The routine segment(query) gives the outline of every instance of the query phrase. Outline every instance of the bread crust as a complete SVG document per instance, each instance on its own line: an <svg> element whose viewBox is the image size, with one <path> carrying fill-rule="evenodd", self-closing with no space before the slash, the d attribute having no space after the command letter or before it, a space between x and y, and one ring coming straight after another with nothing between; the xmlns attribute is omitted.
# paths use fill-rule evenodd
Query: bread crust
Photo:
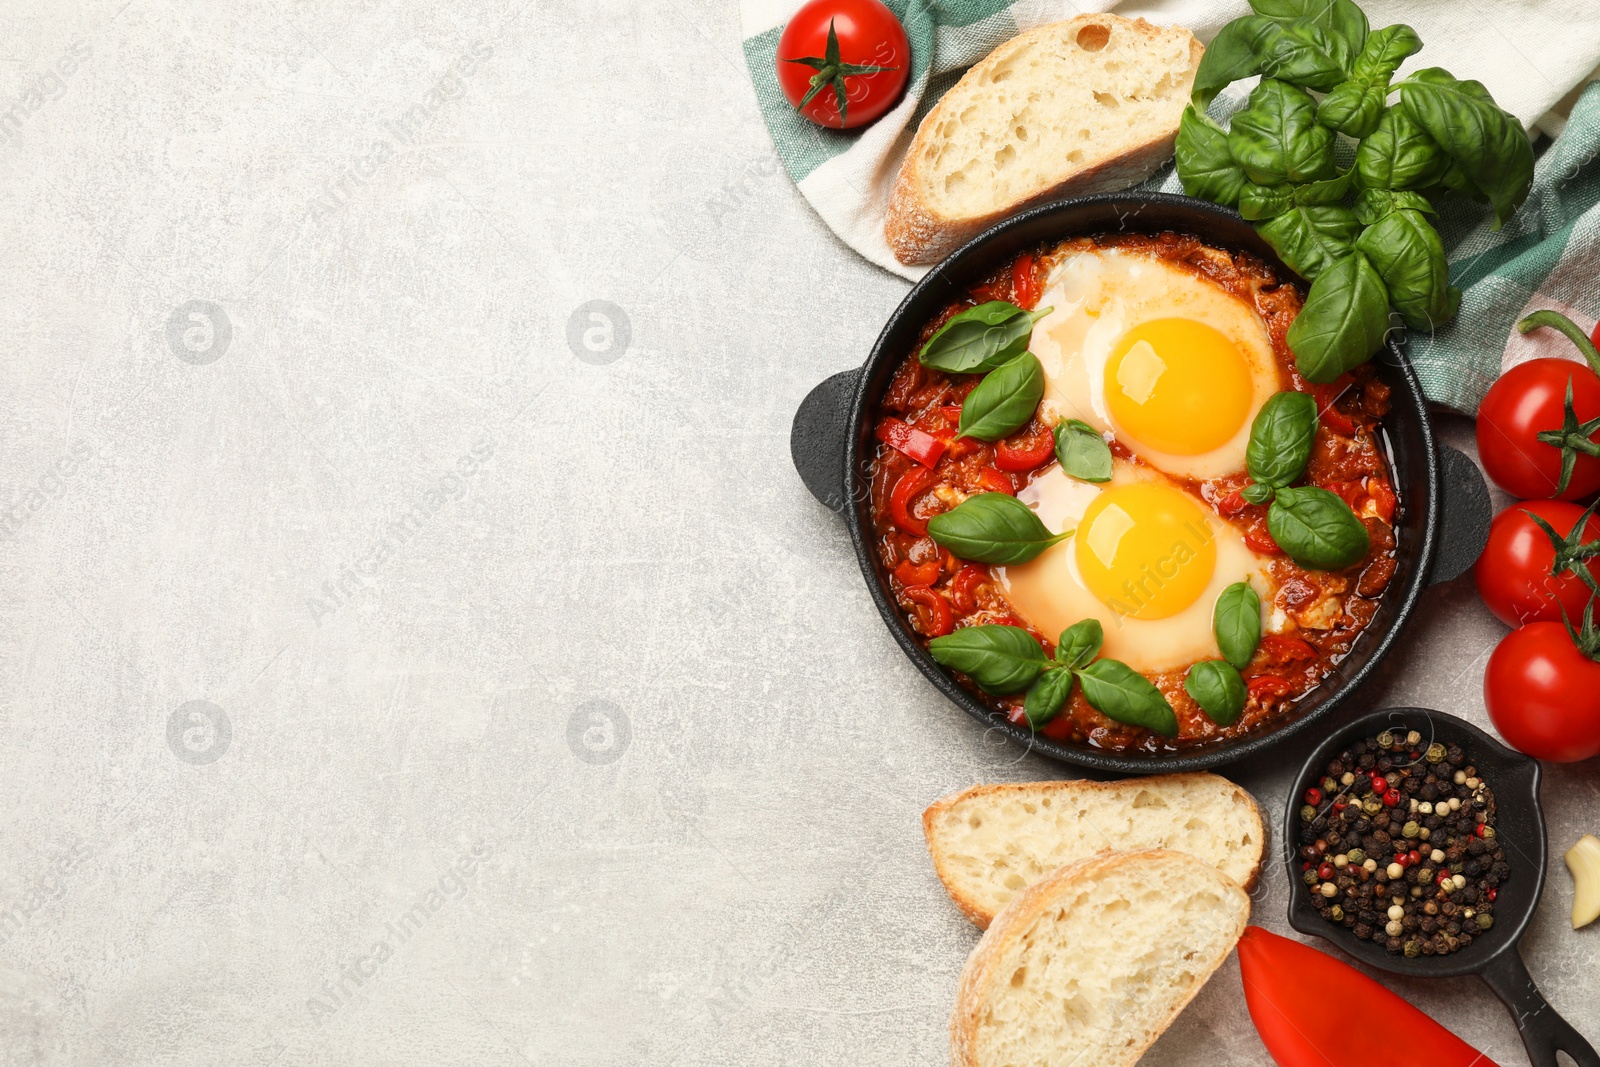
<svg viewBox="0 0 1600 1067"><path fill-rule="evenodd" d="M1044 36L1068 32L1069 28L1091 23L1112 24L1151 38L1168 31L1139 18L1130 19L1112 14L1089 14L1035 28L1006 41L968 71L923 119L891 190L885 227L886 240L899 262L908 265L934 264L989 227L1022 210L1055 199L1123 189L1142 181L1172 156L1178 124L1164 137L1135 146L1017 201L980 216L959 219L935 211L919 194L925 157L935 138L934 132L946 111L965 104L966 95L997 65ZM1191 37L1191 74L1197 66L1205 48Z"/></svg>
<svg viewBox="0 0 1600 1067"><path fill-rule="evenodd" d="M1197 878L1209 871L1219 883L1239 894L1244 906L1228 950L1212 960L1192 987L1160 1025L1152 1029L1123 1062L1124 1067L1133 1066L1187 1006L1221 966L1249 923L1250 899L1243 889L1216 869L1184 853L1164 848L1122 853L1107 853L1064 867L1022 891L1002 909L970 955L961 975L951 1021L952 1067L980 1067L976 1052L976 1039L982 1015L984 992L994 977L995 968L1015 940L1056 900L1058 894L1076 881L1093 879L1103 871L1125 864L1143 864L1172 855L1194 863Z"/></svg>
<svg viewBox="0 0 1600 1067"><path fill-rule="evenodd" d="M979 784L940 799L927 807L921 816L924 835L937 874L951 900L963 914L980 929L987 929L994 918L978 901L962 889L950 868L947 854L938 846L934 828L937 821L954 807L970 799L1010 795L1060 795L1095 794L1111 796L1151 786L1177 786L1189 781L1203 780L1220 783L1245 802L1244 808L1261 849L1242 888L1247 893L1251 893L1259 882L1267 844L1267 829L1254 796L1235 783L1209 772L1187 772L1175 774L1101 782L1082 780ZM1107 848L1098 855L1117 855L1117 850Z"/></svg>

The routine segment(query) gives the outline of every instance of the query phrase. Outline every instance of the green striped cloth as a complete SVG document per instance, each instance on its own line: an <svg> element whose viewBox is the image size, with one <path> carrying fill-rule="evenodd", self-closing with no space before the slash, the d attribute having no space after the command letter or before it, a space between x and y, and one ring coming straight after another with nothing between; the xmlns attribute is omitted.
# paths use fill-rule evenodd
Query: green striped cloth
<svg viewBox="0 0 1600 1067"><path fill-rule="evenodd" d="M1600 84L1584 84L1600 62L1600 4L1579 7L1564 0L1514 0L1478 5L1480 17L1463 21L1458 0L1362 0L1374 27L1402 20L1419 30L1426 48L1401 70L1441 65L1459 76L1484 81L1498 101L1534 131L1538 159L1533 189L1519 213L1499 231L1490 231L1490 212L1465 202L1447 204L1436 222L1450 254L1452 279L1465 293L1456 322L1410 339L1411 358L1431 400L1470 413L1505 366L1539 355L1575 356L1569 343L1545 330L1526 338L1514 333L1514 322L1529 310L1551 306L1590 329L1600 314ZM898 166L917 124L972 63L1021 30L1089 11L1110 11L1188 27L1206 42L1228 21L1248 11L1245 0L1084 0L885 0L907 29L913 60L906 95L893 111L863 130L827 131L799 117L780 92L773 71L781 26L800 0L743 0L744 52L762 113L787 173L832 230L863 257L903 277L917 279L927 268L908 268L895 261L882 234L886 207ZM1248 85L1236 85L1216 100L1211 113L1221 121L1244 101ZM1143 188L1182 191L1170 166L1147 182Z"/></svg>

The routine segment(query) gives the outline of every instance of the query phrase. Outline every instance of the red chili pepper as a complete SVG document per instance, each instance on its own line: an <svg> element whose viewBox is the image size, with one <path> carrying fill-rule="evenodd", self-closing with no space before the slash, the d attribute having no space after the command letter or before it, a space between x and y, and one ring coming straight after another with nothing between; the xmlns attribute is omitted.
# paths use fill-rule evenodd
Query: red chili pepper
<svg viewBox="0 0 1600 1067"><path fill-rule="evenodd" d="M948 601L938 593L926 587L906 589L902 595L916 606L915 616L917 628L929 638L944 636L952 631L953 617Z"/></svg>
<svg viewBox="0 0 1600 1067"><path fill-rule="evenodd" d="M875 431L877 438L925 467L933 468L945 450L945 442L930 434L897 418L887 417L880 420Z"/></svg>
<svg viewBox="0 0 1600 1067"><path fill-rule="evenodd" d="M1305 640L1291 635L1275 634L1267 634L1262 637L1258 647L1274 662L1289 663L1304 660L1310 661L1317 658L1317 650Z"/></svg>
<svg viewBox="0 0 1600 1067"><path fill-rule="evenodd" d="M1397 496L1388 482L1378 478L1368 478L1367 487L1369 498L1376 504L1377 516L1387 524L1392 524L1397 504Z"/></svg>
<svg viewBox="0 0 1600 1067"><path fill-rule="evenodd" d="M1251 925L1238 943L1241 976L1249 1013L1268 1052L1280 1067L1363 1067L1396 1062L1425 1063L1432 1067L1497 1067L1490 1060L1408 1002L1359 971L1311 947Z"/></svg>
<svg viewBox="0 0 1600 1067"><path fill-rule="evenodd" d="M1003 439L996 444L995 466L1003 471L1020 473L1030 471L1045 463L1054 453L1054 437L1049 431L1041 431L1033 436L1020 439L1016 445L1011 444L1011 439Z"/></svg>
<svg viewBox="0 0 1600 1067"><path fill-rule="evenodd" d="M892 521L903 530L917 536L925 536L927 532L926 522L912 514L910 506L935 480L935 473L925 468L918 467L909 469L899 478L890 494L889 509Z"/></svg>
<svg viewBox="0 0 1600 1067"><path fill-rule="evenodd" d="M1244 539L1247 546L1256 552L1271 555L1283 555L1282 550L1268 532L1264 525L1253 525L1245 532Z"/></svg>
<svg viewBox="0 0 1600 1067"><path fill-rule="evenodd" d="M977 611L976 590L990 578L987 568L972 564L967 564L957 573L950 586L951 597L956 608L963 615Z"/></svg>
<svg viewBox="0 0 1600 1067"><path fill-rule="evenodd" d="M1288 695L1293 689L1292 684L1286 679L1279 676L1263 674L1252 677L1247 684L1247 689L1250 696L1259 698L1270 697L1280 697Z"/></svg>
<svg viewBox="0 0 1600 1067"><path fill-rule="evenodd" d="M979 470L977 481L980 488L984 491L1001 493L1014 496L1016 491L1011 478L1006 474L992 467L985 466Z"/></svg>
<svg viewBox="0 0 1600 1067"><path fill-rule="evenodd" d="M1033 309L1039 298L1036 266L1034 256L1029 253L1022 253L1014 263L1012 273L1013 303L1025 309Z"/></svg>
<svg viewBox="0 0 1600 1067"><path fill-rule="evenodd" d="M936 555L920 564L913 564L910 560L902 561L895 569L895 577L906 587L929 586L938 578L942 570L942 558Z"/></svg>

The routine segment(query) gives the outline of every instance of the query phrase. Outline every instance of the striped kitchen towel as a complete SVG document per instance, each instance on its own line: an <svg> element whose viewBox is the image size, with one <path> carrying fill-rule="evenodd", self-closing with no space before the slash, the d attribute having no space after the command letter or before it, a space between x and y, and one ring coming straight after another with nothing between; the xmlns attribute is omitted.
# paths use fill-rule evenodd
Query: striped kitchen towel
<svg viewBox="0 0 1600 1067"><path fill-rule="evenodd" d="M1481 80L1536 136L1537 169L1533 189L1519 213L1500 230L1492 232L1488 212L1468 202L1446 205L1437 223L1451 258L1452 280L1465 291L1458 320L1427 335L1411 334L1411 356L1431 400L1470 412L1504 367L1539 354L1576 357L1568 343L1546 331L1524 338L1511 327L1526 310L1553 306L1589 329L1600 314L1600 83L1586 85L1600 61L1600 5L1574 5L1564 0L1362 0L1373 27L1404 21L1419 31L1426 48L1400 71L1440 65L1460 77ZM920 120L972 64L1019 31L1093 10L1187 26L1206 42L1229 20L1249 12L1244 0L885 0L905 26L911 43L912 66L906 95L892 111L864 130L824 130L797 116L776 85L775 54L784 23L801 0L742 0L743 48L759 105L780 159L802 193L839 238L873 263L911 280L928 270L896 262L882 234L888 199L901 160ZM1250 85L1241 82L1219 97L1211 113L1221 120L1242 103ZM1169 166L1146 183L1147 188L1182 191Z"/></svg>

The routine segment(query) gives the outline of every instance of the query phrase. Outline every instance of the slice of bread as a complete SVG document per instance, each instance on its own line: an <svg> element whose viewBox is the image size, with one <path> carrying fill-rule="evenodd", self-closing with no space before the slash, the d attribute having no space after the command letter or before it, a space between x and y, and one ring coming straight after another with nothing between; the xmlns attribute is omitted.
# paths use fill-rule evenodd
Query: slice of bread
<svg viewBox="0 0 1600 1067"><path fill-rule="evenodd" d="M1173 154L1173 143L1203 49L1190 32L1108 14L1091 14L1040 27L1012 38L970 69L923 120L899 172L889 203L886 237L897 258L906 265L934 263L985 228L1028 205L1048 199L1125 188L1144 179Z"/></svg>
<svg viewBox="0 0 1600 1067"><path fill-rule="evenodd" d="M1099 783L1082 780L980 785L935 802L923 813L923 828L937 872L953 901L979 928L986 928L996 913L1021 890L1061 867L1104 852L1164 848L1186 852L1212 864L1247 891L1255 887L1265 843L1265 830L1256 802L1245 789L1210 773L1187 773Z"/></svg>
<svg viewBox="0 0 1600 1067"><path fill-rule="evenodd" d="M951 1024L953 1067L1122 1067L1134 1064L1220 966L1247 926L1250 898L1234 881L1189 855L1168 849L1109 854L1066 867L1028 888L999 913L970 956L963 972Z"/></svg>

